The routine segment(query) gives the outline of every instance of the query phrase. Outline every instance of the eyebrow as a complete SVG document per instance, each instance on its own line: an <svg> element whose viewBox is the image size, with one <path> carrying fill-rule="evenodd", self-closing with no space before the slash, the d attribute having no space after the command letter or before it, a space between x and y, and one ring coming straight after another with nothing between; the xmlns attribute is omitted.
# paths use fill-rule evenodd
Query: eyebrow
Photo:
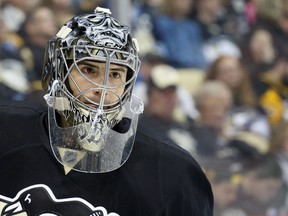
<svg viewBox="0 0 288 216"><path fill-rule="evenodd" d="M110 66L110 71L115 71L124 73L128 71L126 70L125 72L125 69L123 67L119 66L120 67L112 68Z"/></svg>
<svg viewBox="0 0 288 216"><path fill-rule="evenodd" d="M126 70L125 72L125 69L127 69L122 66L115 65L113 69L110 65L110 71L115 71L124 73L128 71ZM93 63L91 62L93 61L82 61L84 62L80 62L79 65L86 65L92 67L97 67L95 68L99 69L99 65L98 67L97 62Z"/></svg>

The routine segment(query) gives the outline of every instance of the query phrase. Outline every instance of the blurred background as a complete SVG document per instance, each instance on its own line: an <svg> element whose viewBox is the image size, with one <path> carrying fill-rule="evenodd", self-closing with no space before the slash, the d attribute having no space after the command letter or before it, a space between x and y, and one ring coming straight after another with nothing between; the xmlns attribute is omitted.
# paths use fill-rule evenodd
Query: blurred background
<svg viewBox="0 0 288 216"><path fill-rule="evenodd" d="M53 37L64 23L79 13L92 12L97 6L108 7L120 21L129 25L139 44L142 63L133 93L144 101L146 107L140 121L164 137L174 145L179 145L197 159L210 180L215 198L215 216L288 216L287 186L288 182L288 0L131 0L0 0L0 100L32 101L36 103L44 103L41 81L42 67L45 47L48 40Z"/></svg>

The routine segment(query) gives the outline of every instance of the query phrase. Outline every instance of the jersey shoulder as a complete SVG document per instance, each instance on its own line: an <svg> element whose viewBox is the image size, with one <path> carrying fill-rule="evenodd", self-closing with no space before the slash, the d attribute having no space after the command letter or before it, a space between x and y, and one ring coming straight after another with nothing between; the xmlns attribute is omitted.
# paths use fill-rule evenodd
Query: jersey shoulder
<svg viewBox="0 0 288 216"><path fill-rule="evenodd" d="M41 104L27 102L21 101L12 101L0 100L0 126L1 144L9 146L9 145L14 146L18 144L22 145L26 143L40 143L40 137L43 136L44 128L46 128L46 121L47 107Z"/></svg>
<svg viewBox="0 0 288 216"><path fill-rule="evenodd" d="M136 142L143 143L145 143L141 145L148 146L150 146L147 148L153 150L157 151L161 151L162 156L166 155L167 157L171 157L176 158L180 160L186 161L187 163L191 163L196 166L200 168L200 167L197 161L184 149L178 145L176 144L166 137L161 135L145 125L140 123L138 126L137 133Z"/></svg>
<svg viewBox="0 0 288 216"><path fill-rule="evenodd" d="M40 103L37 103L25 101L21 101L5 100L1 100L0 98L0 114L3 115L5 114L10 115L15 115L26 116L37 115L47 111L47 107L44 105Z"/></svg>
<svg viewBox="0 0 288 216"><path fill-rule="evenodd" d="M171 142L166 138L142 124L139 124L136 137L134 149L132 152L133 158L136 154L136 160L142 158L148 164L150 164L146 166L151 168L149 169L155 169L155 171L161 173L160 177L165 178L171 179L170 183L173 184L185 176L186 179L193 179L199 180L201 179L209 185L208 181L205 174L203 170L199 164L192 155L185 150L179 146ZM198 174L198 178L193 178ZM173 171L173 177L171 174ZM176 181L173 183L174 179ZM186 171L189 170L189 172Z"/></svg>
<svg viewBox="0 0 288 216"><path fill-rule="evenodd" d="M213 203L213 195L210 183L199 163L185 150L175 144L167 142L167 140L152 130L140 124L138 130L132 154L132 161L137 164L137 168L141 167L141 172L136 174L147 180L147 174L158 177L156 178L158 186L153 189L154 194L158 191L163 201L165 208L176 206L190 213L189 215L212 215ZM175 214L168 214L171 215L179 215L175 211ZM199 205L195 211L195 205ZM169 212L173 212L173 210L169 208ZM201 214L205 211L202 209L206 209L205 214ZM151 183L149 187L154 187ZM151 189L147 188L145 189L148 191ZM188 206L190 206L188 209L184 209ZM144 187L145 183L141 185ZM180 202L181 199L183 203Z"/></svg>

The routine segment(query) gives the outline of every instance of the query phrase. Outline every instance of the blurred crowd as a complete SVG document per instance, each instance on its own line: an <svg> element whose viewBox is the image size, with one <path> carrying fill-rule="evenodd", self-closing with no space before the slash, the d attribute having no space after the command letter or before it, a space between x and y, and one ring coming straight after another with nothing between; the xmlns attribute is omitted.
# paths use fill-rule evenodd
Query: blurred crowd
<svg viewBox="0 0 288 216"><path fill-rule="evenodd" d="M205 171L212 185L215 201L215 216L288 216L288 59L288 0L135 0L131 0L129 13L131 20L130 26L140 46L140 55L142 63L134 93L143 100L146 106L140 121L162 136L173 145L179 145L196 158ZM115 0L106 1L78 0L2 0L0 11L0 99L25 100L44 103L41 82L42 63L47 40L54 36L63 23L77 14L93 10L97 6L110 6Z"/></svg>

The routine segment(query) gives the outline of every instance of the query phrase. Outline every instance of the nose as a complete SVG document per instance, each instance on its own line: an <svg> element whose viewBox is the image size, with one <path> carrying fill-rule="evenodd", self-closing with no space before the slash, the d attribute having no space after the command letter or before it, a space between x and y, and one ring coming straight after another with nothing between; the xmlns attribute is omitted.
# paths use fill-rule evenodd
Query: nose
<svg viewBox="0 0 288 216"><path fill-rule="evenodd" d="M105 101L100 98L104 98L105 100L105 95L102 95L103 90L98 87L94 87L86 90L89 90L87 91L86 92L84 97L86 98L86 99L88 103L94 103L98 104L102 101Z"/></svg>
<svg viewBox="0 0 288 216"><path fill-rule="evenodd" d="M94 96L101 97L103 92L105 91L104 95L103 96L107 95L107 91L103 90L102 88L96 87L92 89L92 93Z"/></svg>
<svg viewBox="0 0 288 216"><path fill-rule="evenodd" d="M103 89L99 86L103 85L104 78L105 77L101 76L98 75L97 77L93 77L93 79L91 79L91 81L89 85L89 86L92 90L92 94L97 96L101 96Z"/></svg>

